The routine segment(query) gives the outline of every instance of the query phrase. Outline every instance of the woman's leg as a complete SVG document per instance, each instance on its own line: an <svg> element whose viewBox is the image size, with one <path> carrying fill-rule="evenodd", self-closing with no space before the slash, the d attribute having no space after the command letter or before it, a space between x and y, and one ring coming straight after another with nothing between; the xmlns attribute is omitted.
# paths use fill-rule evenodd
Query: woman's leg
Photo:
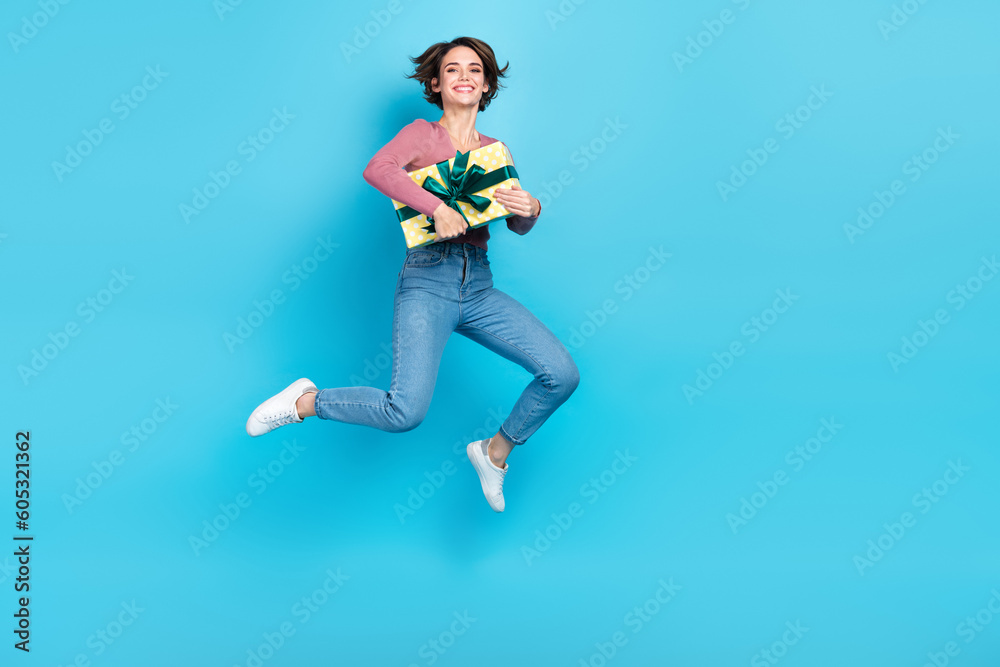
<svg viewBox="0 0 1000 667"><path fill-rule="evenodd" d="M462 319L455 331L523 367L534 375L533 380L526 386L508 417L501 426L489 449L491 461L499 467L503 467L506 456L513 447L524 443L575 390L579 382L578 368L564 345L544 324L519 302L500 290L490 287L481 291L476 299L463 302Z"/></svg>
<svg viewBox="0 0 1000 667"><path fill-rule="evenodd" d="M442 278L451 268L446 261L437 265L424 267L404 266L400 273L394 297L392 378L388 391L370 387L351 387L329 388L302 397L304 411L300 412L301 417L312 411L322 419L369 426L391 432L401 432L415 428L423 419L429 407L444 347L458 320L457 296L452 299L442 287L445 283L427 278Z"/></svg>

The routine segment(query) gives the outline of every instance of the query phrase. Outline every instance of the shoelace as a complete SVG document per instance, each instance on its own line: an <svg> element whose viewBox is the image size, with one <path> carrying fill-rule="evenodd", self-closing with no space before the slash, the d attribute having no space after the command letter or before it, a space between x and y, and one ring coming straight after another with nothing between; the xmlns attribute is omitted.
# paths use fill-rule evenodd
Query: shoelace
<svg viewBox="0 0 1000 667"><path fill-rule="evenodd" d="M265 417L263 421L267 422L269 426L278 426L290 423L294 420L294 407L291 409Z"/></svg>
<svg viewBox="0 0 1000 667"><path fill-rule="evenodd" d="M497 493L495 495L496 499L503 495L502 494L504 480L508 467L505 466L503 469L500 469L500 475Z"/></svg>

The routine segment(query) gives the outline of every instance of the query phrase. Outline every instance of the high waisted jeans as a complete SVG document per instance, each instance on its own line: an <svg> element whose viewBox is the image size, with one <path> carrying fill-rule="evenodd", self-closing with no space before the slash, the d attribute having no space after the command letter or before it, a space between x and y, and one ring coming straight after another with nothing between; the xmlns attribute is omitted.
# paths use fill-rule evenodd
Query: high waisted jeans
<svg viewBox="0 0 1000 667"><path fill-rule="evenodd" d="M439 242L408 249L395 288L392 341L393 359L391 383L388 392L372 387L348 387L320 389L315 398L315 411L319 418L375 427L384 431L401 432L415 428L424 418L429 407L444 347L452 332L457 332L527 369L533 376L500 428L503 436L514 445L523 444L573 392L579 383L578 369L565 346L545 325L515 299L493 287L490 263L485 250L470 244Z"/></svg>

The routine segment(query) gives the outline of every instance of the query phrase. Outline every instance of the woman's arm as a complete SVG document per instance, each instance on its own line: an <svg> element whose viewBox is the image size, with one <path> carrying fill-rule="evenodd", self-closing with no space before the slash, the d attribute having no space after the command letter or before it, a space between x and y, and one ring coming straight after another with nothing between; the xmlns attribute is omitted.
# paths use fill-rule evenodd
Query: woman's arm
<svg viewBox="0 0 1000 667"><path fill-rule="evenodd" d="M403 167L425 154L429 135L426 121L419 119L403 127L394 138L375 153L363 172L363 179L385 195L401 202L426 215L431 216L442 200L415 183Z"/></svg>
<svg viewBox="0 0 1000 667"><path fill-rule="evenodd" d="M537 212L535 216L528 217L517 215L507 218L507 225L510 230L522 236L532 229L541 212L541 206L540 201L533 197L535 202L534 206L537 206Z"/></svg>
<svg viewBox="0 0 1000 667"><path fill-rule="evenodd" d="M518 185L514 188L500 188L496 191L501 204L505 205L509 210L518 212L506 219L508 229L520 235L524 235L532 229L541 212L541 205L540 201ZM511 156L511 166L516 168L512 155ZM534 215L529 214L534 211Z"/></svg>

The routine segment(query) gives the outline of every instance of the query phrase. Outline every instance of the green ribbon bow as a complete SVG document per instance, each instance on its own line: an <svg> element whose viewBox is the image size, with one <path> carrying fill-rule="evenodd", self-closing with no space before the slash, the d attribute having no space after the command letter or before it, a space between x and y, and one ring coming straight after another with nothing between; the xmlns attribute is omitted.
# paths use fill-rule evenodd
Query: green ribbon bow
<svg viewBox="0 0 1000 667"><path fill-rule="evenodd" d="M444 201L447 205L460 213L468 224L469 221L457 202L464 202L469 204L482 214L492 203L489 198L473 194L499 184L509 179L518 177L516 170L510 165L488 172L478 165L468 166L470 151L463 153L457 151L453 164L449 169L449 159L435 164L441 178L441 182L428 175L422 183L422 187ZM400 223L421 213L408 206L396 210ZM435 232L433 218L428 216L428 231Z"/></svg>

